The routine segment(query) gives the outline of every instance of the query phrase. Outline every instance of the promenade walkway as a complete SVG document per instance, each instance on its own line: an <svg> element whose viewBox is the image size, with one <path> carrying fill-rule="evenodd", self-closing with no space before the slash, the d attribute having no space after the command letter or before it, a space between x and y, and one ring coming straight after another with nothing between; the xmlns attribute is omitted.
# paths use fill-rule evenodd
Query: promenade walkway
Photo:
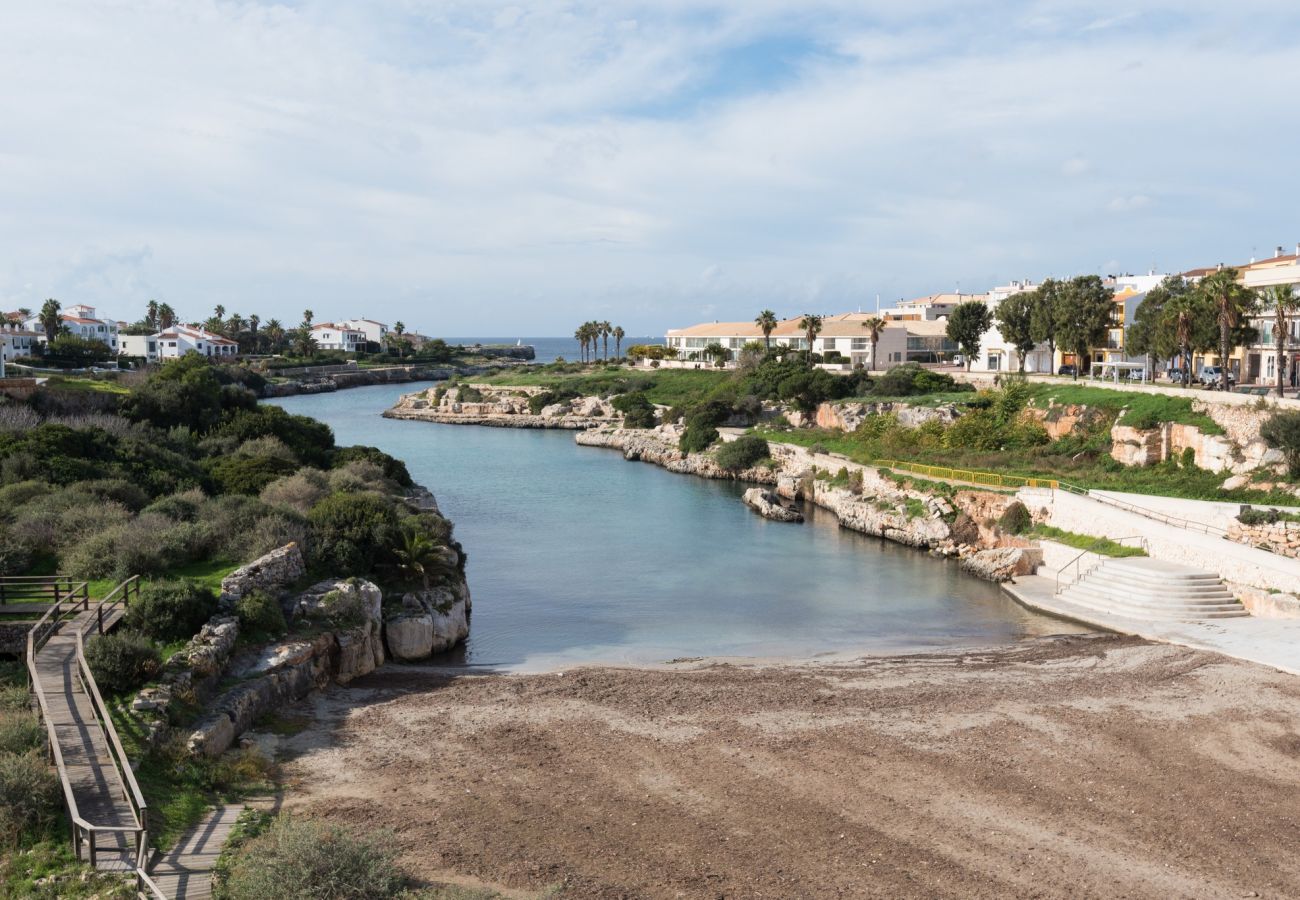
<svg viewBox="0 0 1300 900"><path fill-rule="evenodd" d="M1230 657L1269 666L1288 673L1300 675L1300 619L1286 619L1245 617L1187 622L1146 620L1108 613L1070 603L1055 593L1056 579L1038 575L1020 577L1003 585L1003 590L1026 607L1044 613L1117 633L1132 635L1149 640L1220 653Z"/></svg>

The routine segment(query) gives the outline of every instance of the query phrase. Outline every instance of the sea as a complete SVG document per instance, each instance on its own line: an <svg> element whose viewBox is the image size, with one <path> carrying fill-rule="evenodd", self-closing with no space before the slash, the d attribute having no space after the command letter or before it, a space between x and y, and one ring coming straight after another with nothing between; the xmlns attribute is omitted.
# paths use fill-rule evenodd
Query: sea
<svg viewBox="0 0 1300 900"><path fill-rule="evenodd" d="M499 337L446 337L442 339L453 345L491 344L512 345L519 343L533 346L536 353L536 363L549 363L561 358L567 361L576 361L580 359L580 348L578 342L572 337L529 337L517 336ZM656 337L625 337L622 342L623 349L635 344L662 343L664 338L660 335ZM611 337L609 344L609 352L612 357L615 352L615 343Z"/></svg>

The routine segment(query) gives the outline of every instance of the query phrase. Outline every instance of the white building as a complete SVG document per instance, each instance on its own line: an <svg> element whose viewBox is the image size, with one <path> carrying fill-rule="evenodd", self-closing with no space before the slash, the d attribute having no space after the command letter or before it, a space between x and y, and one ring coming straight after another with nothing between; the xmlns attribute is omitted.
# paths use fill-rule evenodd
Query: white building
<svg viewBox="0 0 1300 900"><path fill-rule="evenodd" d="M118 335L118 322L110 320L103 320L97 317L95 308L84 304L77 304L61 311L61 324L69 333L82 338L101 341L115 353L119 352ZM45 341L44 330L37 315L33 315L24 322L26 330L40 332L42 342Z"/></svg>
<svg viewBox="0 0 1300 900"><path fill-rule="evenodd" d="M986 295L976 295L988 305L994 324L982 338L978 359L972 361L972 370L1019 372L1019 355L1017 349L1003 337L996 320L997 309L1001 302L1011 296L1036 289L1038 285L1028 279L1022 281L1014 280L1005 285L993 288ZM1025 355L1025 371L1029 373L1051 373L1054 369L1054 361L1046 343L1039 343Z"/></svg>
<svg viewBox="0 0 1300 900"><path fill-rule="evenodd" d="M837 352L847 365L883 369L906 362L935 362L955 352L955 346L946 337L946 320L888 321L878 337L874 362L869 334L863 324L875 314L858 312L824 316L821 330L813 341L812 352L824 355ZM734 354L749 343L764 344L765 338L760 328L753 322L712 322L668 331L665 336L666 346L676 349L680 360L707 362L706 348L717 343ZM802 316L779 321L770 336L771 346L807 350L807 336L799 324Z"/></svg>
<svg viewBox="0 0 1300 900"><path fill-rule="evenodd" d="M151 362L180 358L190 352L217 359L234 359L238 354L238 345L236 341L194 326L176 325L171 328L152 336L145 337L142 343L134 339L129 346L136 350L144 348L145 353L134 352L129 355L143 356Z"/></svg>
<svg viewBox="0 0 1300 900"><path fill-rule="evenodd" d="M343 320L336 323L339 328L361 332L364 336L365 341L383 346L386 344L389 333L389 328L386 324L364 318L358 319Z"/></svg>
<svg viewBox="0 0 1300 900"><path fill-rule="evenodd" d="M367 340L366 333L345 323L334 323L328 322L314 325L311 329L311 334L318 347L323 350L340 350L353 353L363 350Z"/></svg>
<svg viewBox="0 0 1300 900"><path fill-rule="evenodd" d="M3 377L4 364L18 358L23 358L31 356L32 348L44 339L44 333L29 329L17 322L0 323L0 377Z"/></svg>

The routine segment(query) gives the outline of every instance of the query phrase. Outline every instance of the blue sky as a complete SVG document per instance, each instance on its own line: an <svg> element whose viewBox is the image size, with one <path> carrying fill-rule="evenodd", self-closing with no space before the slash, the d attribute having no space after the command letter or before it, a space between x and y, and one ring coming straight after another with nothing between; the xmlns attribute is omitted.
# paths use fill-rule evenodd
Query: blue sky
<svg viewBox="0 0 1300 900"><path fill-rule="evenodd" d="M131 319L154 297L200 319L214 306L293 321L309 306L321 318L376 314L434 334L565 334L587 318L611 319L636 334L707 319L751 318L757 310L833 312L948 289L979 290L1015 278L1231 263L1299 242L1295 99L1300 11L1272 2L952 2L948 0L684 0L532 3L308 0L282 5L207 0L49 1L0 8L0 305L33 306L49 295Z"/></svg>

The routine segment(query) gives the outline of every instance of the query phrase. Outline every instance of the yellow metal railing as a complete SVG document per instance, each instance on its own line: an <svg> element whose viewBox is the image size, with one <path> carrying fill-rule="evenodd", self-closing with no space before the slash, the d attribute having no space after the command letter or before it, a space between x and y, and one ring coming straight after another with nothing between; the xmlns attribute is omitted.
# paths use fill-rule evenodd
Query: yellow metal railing
<svg viewBox="0 0 1300 900"><path fill-rule="evenodd" d="M933 478L961 481L987 486L1016 488L1025 487L1059 489L1063 486L1058 480L1016 476L893 460L876 460L873 465L886 468L903 470Z"/></svg>

